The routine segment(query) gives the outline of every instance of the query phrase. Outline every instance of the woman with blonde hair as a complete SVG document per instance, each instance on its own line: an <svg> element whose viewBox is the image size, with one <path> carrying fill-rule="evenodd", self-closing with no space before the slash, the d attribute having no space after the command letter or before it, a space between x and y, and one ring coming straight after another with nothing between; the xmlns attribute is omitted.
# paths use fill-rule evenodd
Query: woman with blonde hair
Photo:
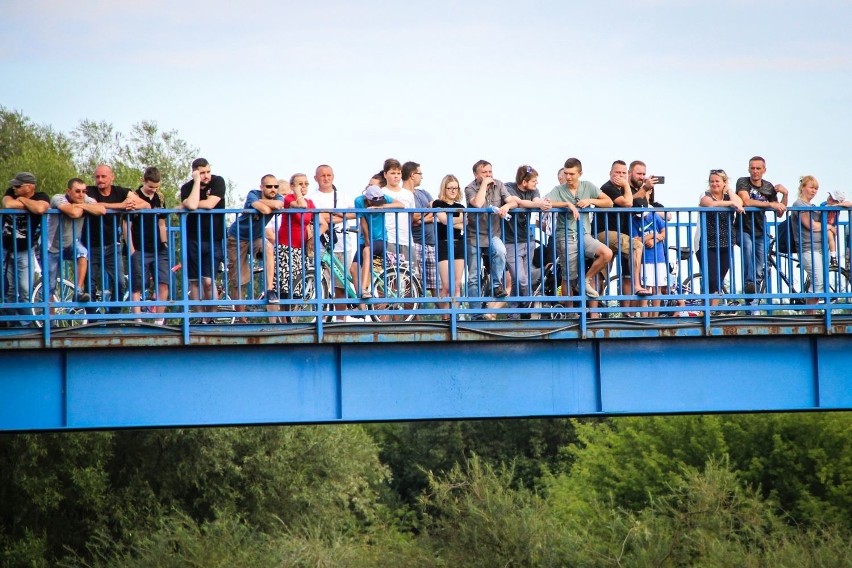
<svg viewBox="0 0 852 568"><path fill-rule="evenodd" d="M710 294L720 294L723 290L723 283L730 268L734 233L732 227L735 212L744 213L742 201L729 186L727 173L720 169L712 169L709 174L707 191L701 197L699 206L714 209L702 214L706 232L702 236L699 249L696 253L703 276L707 282L707 289ZM703 266L702 251L706 251L708 266ZM720 299L712 299L709 304L716 305L720 304Z"/></svg>
<svg viewBox="0 0 852 568"><path fill-rule="evenodd" d="M440 281L440 297L450 296L449 266L450 254L450 241L453 248L452 253L454 276L453 280L452 297L457 299L461 294L461 286L464 279L464 264L465 252L462 231L464 224L464 216L461 210L465 207L461 199L461 188L459 180L454 175L445 175L441 182L438 198L432 202L431 206L436 209L456 210L451 214L447 212L436 212L437 225L436 256ZM442 304L438 307L447 308L448 304ZM448 315L443 319L449 319Z"/></svg>
<svg viewBox="0 0 852 568"><path fill-rule="evenodd" d="M822 247L824 238L824 226L820 211L807 212L803 211L794 211L791 215L792 220L790 229L797 240L801 264L810 278L811 286L807 291L814 293L824 293L824 263ZM793 203L793 207L809 208L817 206L811 202L818 192L819 184L815 176L807 175L800 178L798 194L798 199ZM805 304L818 304L818 298L809 298L805 300Z"/></svg>
<svg viewBox="0 0 852 568"><path fill-rule="evenodd" d="M313 212L295 213L288 211L282 214L276 240L277 274L277 288L282 299L301 298L303 293L303 277L305 270L305 264L310 255L305 252L312 252ZM308 189L308 179L305 173L297 173L290 177L290 186L293 191L284 198L284 209L315 209L314 203L305 197ZM326 223L322 216L318 216L321 232L325 231Z"/></svg>

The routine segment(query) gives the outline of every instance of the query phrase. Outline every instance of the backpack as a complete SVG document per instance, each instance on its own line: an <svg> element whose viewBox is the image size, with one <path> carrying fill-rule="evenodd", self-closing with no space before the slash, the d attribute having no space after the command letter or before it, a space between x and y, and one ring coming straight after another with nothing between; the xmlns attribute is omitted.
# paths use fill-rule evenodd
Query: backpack
<svg viewBox="0 0 852 568"><path fill-rule="evenodd" d="M798 253L798 243L797 243L795 227L791 225L789 216L788 218L777 225L776 239L777 249L779 253L789 254Z"/></svg>

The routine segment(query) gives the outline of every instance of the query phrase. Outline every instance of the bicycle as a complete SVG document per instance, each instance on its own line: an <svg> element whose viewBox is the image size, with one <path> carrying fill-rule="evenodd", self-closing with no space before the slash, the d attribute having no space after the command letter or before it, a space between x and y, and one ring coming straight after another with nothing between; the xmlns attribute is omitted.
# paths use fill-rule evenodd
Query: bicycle
<svg viewBox="0 0 852 568"><path fill-rule="evenodd" d="M77 289L73 282L60 274L56 280L56 291L49 300L50 321L57 327L62 328L81 326L88 323L87 313L84 305L80 304L76 301ZM34 284L31 295L31 304L43 303L43 292L44 284L42 271L37 263L33 272ZM34 305L31 309L34 316L40 316L40 309ZM35 324L39 327L43 327L44 319L36 319Z"/></svg>
<svg viewBox="0 0 852 568"><path fill-rule="evenodd" d="M363 303L377 311L404 311L401 315L372 313L368 314L371 320L377 322L410 321L415 319L414 309L417 304L397 301L406 298L417 298L422 296L422 286L416 275L410 270L408 261L398 256L391 251L386 251L384 257L378 256L372 259L372 298L361 298L358 292L361 286L355 286L350 275L341 262L330 249L328 240L324 235L320 238L321 248L321 291L323 299L334 297L334 287L332 283L342 283L346 298L358 301L353 303ZM313 309L313 305L308 301L316 299L315 272L311 269L305 272L304 306L306 310ZM326 321L330 321L333 316L333 306L328 303ZM309 280L311 285L313 295L309 297L308 290Z"/></svg>
<svg viewBox="0 0 852 568"><path fill-rule="evenodd" d="M811 280L809 275L801 269L801 263L797 253L785 253L777 250L775 237L770 234L766 257L766 274L759 289L760 294L766 293L768 281L778 283L778 290L774 291L775 296L767 300L770 304L778 304L803 305L805 300L799 297L802 293L808 293L811 288ZM837 266L828 266L828 278L825 283L826 291L835 296L831 303L837 303L844 300L837 295L852 292L852 283L848 269ZM723 283L722 290L723 304L731 306L742 305L743 299L738 298L729 298L731 288L729 276ZM700 293L703 289L702 274L696 273L690 277L689 281L684 283L684 287L689 290L696 290Z"/></svg>
<svg viewBox="0 0 852 568"><path fill-rule="evenodd" d="M666 293L670 297L663 300L660 307L679 308L693 316L694 310L689 309L701 304L699 300L689 297L701 293L701 273L696 273L680 281L680 263L690 260L692 252L689 247L668 246L669 256L668 262L669 274L669 282ZM625 275L614 274L609 279L600 297L599 305L606 308L611 308L614 310L605 312L604 317L617 317L619 312L615 311L619 306L619 301L613 298L619 294L620 284Z"/></svg>

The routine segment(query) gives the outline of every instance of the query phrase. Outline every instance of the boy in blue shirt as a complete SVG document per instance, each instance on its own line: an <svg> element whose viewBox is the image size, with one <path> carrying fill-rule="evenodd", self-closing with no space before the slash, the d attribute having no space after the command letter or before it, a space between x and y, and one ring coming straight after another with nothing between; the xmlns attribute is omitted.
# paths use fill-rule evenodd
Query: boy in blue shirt
<svg viewBox="0 0 852 568"><path fill-rule="evenodd" d="M359 213L358 217L361 230L359 234L359 244L355 260L361 264L361 296L365 298L372 298L371 283L371 261L374 256L380 256L384 254L387 237L385 224L384 213ZM370 185L365 190L354 202L354 208L359 209L371 209L404 208L404 204L385 195L381 188L377 185Z"/></svg>

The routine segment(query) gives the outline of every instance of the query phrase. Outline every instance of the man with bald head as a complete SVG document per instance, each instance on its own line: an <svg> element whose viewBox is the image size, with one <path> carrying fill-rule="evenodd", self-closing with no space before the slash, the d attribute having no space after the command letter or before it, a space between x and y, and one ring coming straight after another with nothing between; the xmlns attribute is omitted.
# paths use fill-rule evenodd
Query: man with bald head
<svg viewBox="0 0 852 568"><path fill-rule="evenodd" d="M273 286L275 259L272 243L265 238L264 230L267 223L272 220L276 212L280 212L284 205L284 196L280 194L280 183L276 176L267 173L261 179L259 188L249 191L243 209L249 210L240 214L227 231L226 252L228 263L228 282L232 298L241 299L246 297L247 285L252 278L252 258L259 260L263 264L265 279L265 298L268 303L276 305L279 301L278 292ZM236 311L244 311L244 305L237 304ZM257 296L261 291L253 291Z"/></svg>
<svg viewBox="0 0 852 568"><path fill-rule="evenodd" d="M87 246L89 253L91 291L111 290L111 301L121 301L126 290L123 248L124 244L123 224L125 220L122 213L142 209L150 209L150 204L140 198L130 189L114 185L115 174L110 166L103 164L96 167L93 175L95 184L86 187L87 195L106 209L107 215L89 217L88 239ZM109 308L108 313L118 313L120 308Z"/></svg>

